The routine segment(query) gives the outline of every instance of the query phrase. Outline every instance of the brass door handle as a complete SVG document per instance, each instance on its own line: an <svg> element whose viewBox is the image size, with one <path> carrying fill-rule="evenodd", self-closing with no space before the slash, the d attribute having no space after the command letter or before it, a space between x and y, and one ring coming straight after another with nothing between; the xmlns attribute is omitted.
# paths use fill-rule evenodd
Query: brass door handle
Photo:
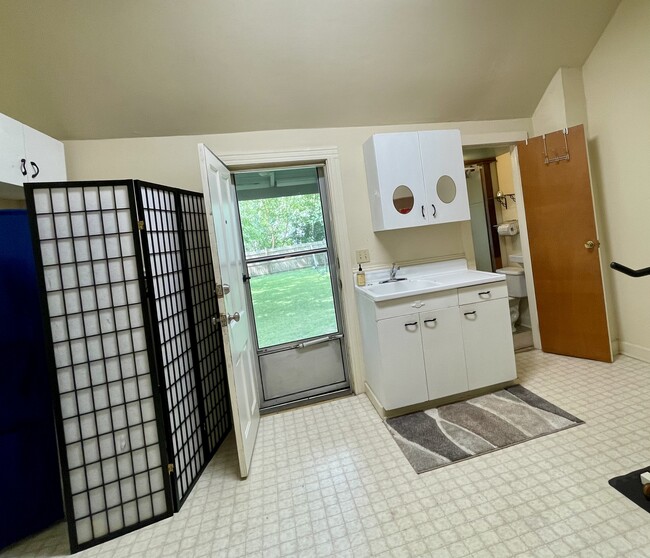
<svg viewBox="0 0 650 558"><path fill-rule="evenodd" d="M586 249L592 249L600 246L600 242L596 241L588 240L584 245Z"/></svg>

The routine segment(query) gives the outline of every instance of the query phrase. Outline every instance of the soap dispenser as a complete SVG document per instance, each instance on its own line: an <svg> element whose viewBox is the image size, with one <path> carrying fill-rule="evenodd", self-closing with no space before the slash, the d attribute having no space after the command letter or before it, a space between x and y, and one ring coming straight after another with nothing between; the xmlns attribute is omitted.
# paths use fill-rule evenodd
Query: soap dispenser
<svg viewBox="0 0 650 558"><path fill-rule="evenodd" d="M357 286L362 287L366 285L366 278L365 273L362 269L361 265L359 263L358 273L357 271L356 278L356 282Z"/></svg>

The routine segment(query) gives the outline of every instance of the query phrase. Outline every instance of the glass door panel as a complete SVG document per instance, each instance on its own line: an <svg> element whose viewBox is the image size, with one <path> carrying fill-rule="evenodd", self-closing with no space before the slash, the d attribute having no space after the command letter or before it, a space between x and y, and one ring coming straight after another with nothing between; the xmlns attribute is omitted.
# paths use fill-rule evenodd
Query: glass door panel
<svg viewBox="0 0 650 558"><path fill-rule="evenodd" d="M262 407L268 408L326 395L349 387L345 366L344 346L338 291L338 279L327 208L327 192L322 168L312 166L239 172L235 177L246 264L246 277L249 287L250 305L254 319L261 377Z"/></svg>
<svg viewBox="0 0 650 558"><path fill-rule="evenodd" d="M338 329L327 253L317 253L249 264L250 286L259 349L335 333Z"/></svg>

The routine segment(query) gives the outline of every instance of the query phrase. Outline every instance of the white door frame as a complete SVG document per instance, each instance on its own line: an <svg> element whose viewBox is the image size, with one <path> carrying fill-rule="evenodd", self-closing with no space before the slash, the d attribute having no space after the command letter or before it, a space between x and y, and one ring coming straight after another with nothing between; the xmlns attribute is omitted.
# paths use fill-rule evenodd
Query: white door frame
<svg viewBox="0 0 650 558"><path fill-rule="evenodd" d="M361 351L353 348L362 346L359 329L350 325L356 323L356 316L350 311L356 307L354 288L352 280L353 273L351 253L348 241L348 232L344 205L343 186L341 177L338 147L321 147L319 148L299 148L291 150L220 154L220 159L233 171L282 164L289 166L293 164L325 163L325 175L328 191L329 205L333 236L340 267L338 274L343 286L340 295L342 316L343 346L349 365L350 387L355 394L365 391L360 372L363 368Z"/></svg>
<svg viewBox="0 0 650 558"><path fill-rule="evenodd" d="M482 147L510 147L512 171L520 234L523 260L526 271L525 275L531 322L531 328L533 339L533 346L537 349L541 349L541 342L531 259L524 201L517 149L516 144L520 141L528 140L529 132L525 131L504 132L469 135L462 135L462 143L463 147L477 148Z"/></svg>

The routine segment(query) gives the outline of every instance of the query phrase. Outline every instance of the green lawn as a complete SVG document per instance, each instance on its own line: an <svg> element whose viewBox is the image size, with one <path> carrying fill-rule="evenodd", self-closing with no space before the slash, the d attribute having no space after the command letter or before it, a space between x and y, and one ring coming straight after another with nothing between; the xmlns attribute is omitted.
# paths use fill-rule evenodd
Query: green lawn
<svg viewBox="0 0 650 558"><path fill-rule="evenodd" d="M313 268L306 268L254 277L250 281L258 339L261 348L297 340L337 332L337 327L329 271L327 265Z"/></svg>

